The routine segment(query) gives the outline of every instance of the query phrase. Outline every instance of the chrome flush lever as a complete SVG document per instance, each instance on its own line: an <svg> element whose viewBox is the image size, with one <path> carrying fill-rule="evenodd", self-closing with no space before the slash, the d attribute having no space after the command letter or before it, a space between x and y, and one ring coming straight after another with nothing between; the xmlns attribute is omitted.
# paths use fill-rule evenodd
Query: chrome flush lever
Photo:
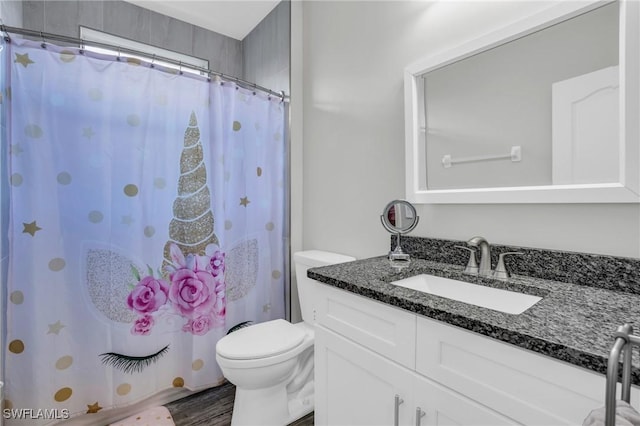
<svg viewBox="0 0 640 426"><path fill-rule="evenodd" d="M479 269L476 256L476 250L472 248L463 246L456 246L454 247L464 249L469 251L469 259L466 267L464 272L467 273L473 274L477 274L479 271Z"/></svg>
<svg viewBox="0 0 640 426"><path fill-rule="evenodd" d="M399 407L404 401L397 393L395 396L394 415L394 426L399 426Z"/></svg>

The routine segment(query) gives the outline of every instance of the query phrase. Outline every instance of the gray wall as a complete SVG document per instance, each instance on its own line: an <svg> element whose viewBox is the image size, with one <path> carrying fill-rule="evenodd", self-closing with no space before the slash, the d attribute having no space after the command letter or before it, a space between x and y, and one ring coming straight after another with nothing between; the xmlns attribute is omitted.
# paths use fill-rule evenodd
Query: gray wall
<svg viewBox="0 0 640 426"><path fill-rule="evenodd" d="M0 0L0 18L4 24L4 25L16 27L23 27L23 8L22 1L10 0Z"/></svg>
<svg viewBox="0 0 640 426"><path fill-rule="evenodd" d="M243 60L244 68L243 79L257 84L277 92L285 91L286 95L290 93L289 83L290 65L290 21L291 5L289 1L285 0L273 9L254 30L243 39Z"/></svg>
<svg viewBox="0 0 640 426"><path fill-rule="evenodd" d="M399 1L341 2L305 1L302 5L302 30L292 38L302 37L302 48L293 50L303 58L293 71L294 81L292 87L302 84L304 94L292 93L292 107L302 100L303 165L292 163L292 174L302 174L304 198L298 193L293 212L302 211L302 218L292 217L292 221L302 224L302 248L327 250L353 255L360 258L384 254L389 248L389 234L382 228L379 218L383 208L391 199L404 198L404 123L403 72L407 65L434 53L462 44L548 6L546 2L527 1L509 2L483 1L431 2ZM616 255L640 258L640 206L619 204L553 204L527 205L505 204L501 205L419 205L420 225L411 235L465 240L477 235L485 236L491 243ZM301 114L298 106L291 116Z"/></svg>
<svg viewBox="0 0 640 426"><path fill-rule="evenodd" d="M238 77L242 76L242 42L237 40L140 7L123 1L105 1L101 0L89 1L80 0L58 1L40 1L24 0L23 5L23 26L28 29L75 37L79 37L79 25L91 28L144 43L209 60L209 65L212 70Z"/></svg>

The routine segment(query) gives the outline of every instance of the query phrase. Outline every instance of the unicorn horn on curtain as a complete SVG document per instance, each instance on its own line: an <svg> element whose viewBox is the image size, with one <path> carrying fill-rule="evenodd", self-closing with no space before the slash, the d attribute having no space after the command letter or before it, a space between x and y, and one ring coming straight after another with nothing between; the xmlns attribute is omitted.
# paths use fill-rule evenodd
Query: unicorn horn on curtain
<svg viewBox="0 0 640 426"><path fill-rule="evenodd" d="M169 240L165 243L163 269L167 274L168 285L162 289L164 281L158 280L159 292L165 292L167 297L166 303L171 305L172 310L187 320L182 330L202 336L212 328L223 327L226 309L224 269L225 270L224 254L218 246L218 239L214 231L214 218L211 208L211 197L207 182L207 174L196 116L192 111L184 137L184 143L180 160L180 176L178 182L178 193L173 204L173 217L169 225Z"/></svg>
<svg viewBox="0 0 640 426"><path fill-rule="evenodd" d="M184 143L180 161L180 176L178 184L178 195L173 202L173 217L169 226L169 238L164 247L164 266L172 264L171 249L172 245L177 246L185 256L189 254L196 256L204 255L208 245L218 245L218 239L214 232L214 218L211 208L211 198L209 189L207 185L207 173L203 157L203 150L195 112L191 112L189 123L184 135Z"/></svg>

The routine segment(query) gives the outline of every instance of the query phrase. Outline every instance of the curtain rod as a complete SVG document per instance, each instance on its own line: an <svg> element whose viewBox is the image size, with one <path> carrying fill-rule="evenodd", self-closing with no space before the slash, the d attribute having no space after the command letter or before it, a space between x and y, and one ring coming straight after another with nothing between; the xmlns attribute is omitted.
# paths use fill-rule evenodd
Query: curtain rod
<svg viewBox="0 0 640 426"><path fill-rule="evenodd" d="M80 38L61 35L26 29L22 28L7 26L0 24L0 29L4 34L5 41L9 42L11 41L9 33L23 35L42 39L43 43L47 40L54 40L77 45L81 49L85 46L92 46L104 48L116 51L120 53L126 53L143 57L153 60L158 60L182 67L198 71L204 73L210 77L216 76L223 80L232 82L246 89L254 90L258 90L280 98L284 101L290 99L283 90L279 93L267 88L245 80L215 71L156 55L145 52L105 43L87 40Z"/></svg>

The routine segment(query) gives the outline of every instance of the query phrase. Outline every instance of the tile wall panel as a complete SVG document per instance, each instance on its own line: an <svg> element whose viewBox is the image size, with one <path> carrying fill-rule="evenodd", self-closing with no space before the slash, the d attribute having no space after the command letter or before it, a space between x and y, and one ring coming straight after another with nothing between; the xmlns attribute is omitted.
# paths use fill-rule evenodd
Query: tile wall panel
<svg viewBox="0 0 640 426"><path fill-rule="evenodd" d="M51 1L43 1L25 0L22 4L23 28L78 37L80 25L122 37L209 60L211 69L231 76L242 77L243 65L243 46L241 41L205 29L140 7L123 1L100 0L90 1L77 0Z"/></svg>

